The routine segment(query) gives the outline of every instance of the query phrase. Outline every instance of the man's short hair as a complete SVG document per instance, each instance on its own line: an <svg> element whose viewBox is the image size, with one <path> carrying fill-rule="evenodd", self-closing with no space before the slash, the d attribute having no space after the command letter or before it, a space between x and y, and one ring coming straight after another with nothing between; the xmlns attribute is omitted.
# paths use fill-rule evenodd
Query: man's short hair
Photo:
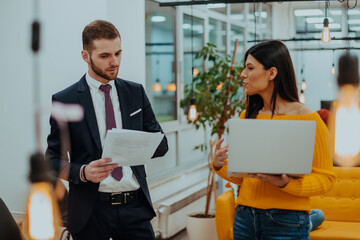
<svg viewBox="0 0 360 240"><path fill-rule="evenodd" d="M93 44L93 40L102 39L110 39L108 40L114 39L118 37L121 39L119 32L113 24L107 21L101 20L95 20L87 25L84 29L82 33L83 49L88 51L91 52L94 48Z"/></svg>

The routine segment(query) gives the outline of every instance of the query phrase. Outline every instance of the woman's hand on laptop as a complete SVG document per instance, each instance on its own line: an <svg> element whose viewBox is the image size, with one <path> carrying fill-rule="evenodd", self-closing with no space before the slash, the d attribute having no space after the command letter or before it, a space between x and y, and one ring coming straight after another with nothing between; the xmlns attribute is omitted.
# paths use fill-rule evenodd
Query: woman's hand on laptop
<svg viewBox="0 0 360 240"><path fill-rule="evenodd" d="M228 153L227 155L228 149L228 144L227 144L223 147L221 147L221 145L224 140L224 138L222 138L218 140L215 147L214 158L214 163L213 163L216 170L219 170L223 167L221 166L227 165Z"/></svg>
<svg viewBox="0 0 360 240"><path fill-rule="evenodd" d="M248 176L250 177L259 179L275 185L281 188L285 187L288 183L290 180L289 176L285 174L277 175L268 174L260 173L249 173Z"/></svg>

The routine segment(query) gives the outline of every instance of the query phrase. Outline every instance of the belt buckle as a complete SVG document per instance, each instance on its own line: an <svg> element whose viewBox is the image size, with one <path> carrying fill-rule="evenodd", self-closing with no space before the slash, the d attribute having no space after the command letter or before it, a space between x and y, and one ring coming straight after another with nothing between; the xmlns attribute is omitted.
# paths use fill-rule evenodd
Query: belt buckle
<svg viewBox="0 0 360 240"><path fill-rule="evenodd" d="M113 201L115 200L114 197L116 195L120 195L123 193L119 192L121 193L111 193L111 205L120 205L123 203L120 201L115 202L117 201ZM125 201L126 203L126 200Z"/></svg>
<svg viewBox="0 0 360 240"><path fill-rule="evenodd" d="M124 204L128 203L127 202L127 197L131 194L129 193L124 193Z"/></svg>

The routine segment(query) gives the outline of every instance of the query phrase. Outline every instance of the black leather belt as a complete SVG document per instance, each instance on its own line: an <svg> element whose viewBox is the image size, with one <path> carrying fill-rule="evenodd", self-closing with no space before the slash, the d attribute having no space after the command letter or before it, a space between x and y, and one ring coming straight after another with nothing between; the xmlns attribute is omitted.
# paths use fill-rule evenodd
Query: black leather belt
<svg viewBox="0 0 360 240"><path fill-rule="evenodd" d="M115 205L124 204L137 200L139 198L141 189L134 191L123 192L111 193L99 192L99 200L104 201L111 203L111 205Z"/></svg>

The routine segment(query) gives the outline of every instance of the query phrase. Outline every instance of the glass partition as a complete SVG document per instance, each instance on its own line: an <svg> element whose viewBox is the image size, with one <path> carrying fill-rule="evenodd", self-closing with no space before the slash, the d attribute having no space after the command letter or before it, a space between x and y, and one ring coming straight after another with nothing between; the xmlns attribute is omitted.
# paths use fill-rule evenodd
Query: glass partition
<svg viewBox="0 0 360 240"><path fill-rule="evenodd" d="M235 25L231 25L231 36L230 34L231 42L231 47L230 52L231 56L232 56L234 49L236 39L240 40L239 41L239 43L237 47L236 60L236 62L240 63L243 59L244 51L244 29L241 27Z"/></svg>
<svg viewBox="0 0 360 240"><path fill-rule="evenodd" d="M213 19L210 18L209 21L209 42L215 44L217 47L219 51L225 55L226 53L226 23Z"/></svg>
<svg viewBox="0 0 360 240"><path fill-rule="evenodd" d="M175 30L174 32L175 10L171 7L159 7L158 3L150 1L146 1L146 14L145 12L146 26L146 82L147 94L152 105L155 114L159 122L163 122L167 121L176 120L177 116L177 95L176 93L177 89L175 55Z"/></svg>
<svg viewBox="0 0 360 240"><path fill-rule="evenodd" d="M192 82L192 63L196 69L201 70L203 65L202 59L195 60L195 56L196 52L200 51L204 44L204 20L199 18L189 16L185 14L183 18L183 37L184 41L183 45L184 57L184 83L185 85Z"/></svg>

